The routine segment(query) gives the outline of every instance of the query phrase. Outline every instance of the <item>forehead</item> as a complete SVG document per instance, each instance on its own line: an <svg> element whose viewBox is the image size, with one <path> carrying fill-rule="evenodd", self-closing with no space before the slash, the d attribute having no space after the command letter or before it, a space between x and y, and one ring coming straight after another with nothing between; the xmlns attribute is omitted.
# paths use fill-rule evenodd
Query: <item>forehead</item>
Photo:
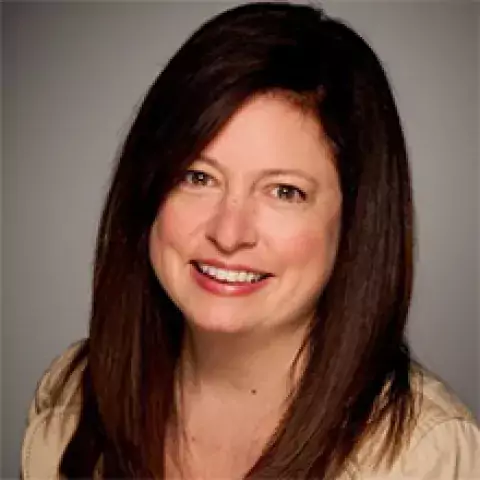
<svg viewBox="0 0 480 480"><path fill-rule="evenodd" d="M236 170L240 169L281 168L299 168L304 169L311 173L321 174L327 165L333 162L333 151L318 119L286 98L279 95L270 95L255 96L246 102L234 115L204 151L204 155L215 160L226 167L231 166Z"/></svg>

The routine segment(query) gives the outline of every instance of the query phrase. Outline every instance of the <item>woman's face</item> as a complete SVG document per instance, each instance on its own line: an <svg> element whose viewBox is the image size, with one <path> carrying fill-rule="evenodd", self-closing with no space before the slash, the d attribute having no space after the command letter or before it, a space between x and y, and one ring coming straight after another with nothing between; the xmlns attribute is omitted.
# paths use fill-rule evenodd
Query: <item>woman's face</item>
<svg viewBox="0 0 480 480"><path fill-rule="evenodd" d="M181 183L170 194L160 209L151 230L149 247L151 262L161 284L192 326L214 332L244 333L269 329L306 325L314 312L316 303L332 271L339 241L342 197L332 152L318 122L281 97L269 95L256 97L245 104L192 165Z"/></svg>

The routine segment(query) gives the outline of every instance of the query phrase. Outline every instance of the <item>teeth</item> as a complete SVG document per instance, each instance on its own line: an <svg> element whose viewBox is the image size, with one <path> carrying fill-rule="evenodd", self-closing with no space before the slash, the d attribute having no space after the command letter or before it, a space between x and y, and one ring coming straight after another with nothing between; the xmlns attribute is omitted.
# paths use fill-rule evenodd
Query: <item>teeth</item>
<svg viewBox="0 0 480 480"><path fill-rule="evenodd" d="M251 272L241 271L237 271L229 270L218 268L203 264L198 264L201 271L205 274L211 277L222 281L233 282L240 282L251 283L260 280L263 276L260 274L255 274Z"/></svg>

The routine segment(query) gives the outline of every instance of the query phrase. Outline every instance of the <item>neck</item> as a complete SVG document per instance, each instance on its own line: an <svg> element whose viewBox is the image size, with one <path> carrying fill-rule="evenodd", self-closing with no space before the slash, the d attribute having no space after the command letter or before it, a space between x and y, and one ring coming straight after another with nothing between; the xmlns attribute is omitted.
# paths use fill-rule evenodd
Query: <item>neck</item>
<svg viewBox="0 0 480 480"><path fill-rule="evenodd" d="M273 333L269 332L225 333L201 331L192 327L187 329L182 360L182 380L183 386L198 392L208 391L225 398L229 396L236 397L247 395L262 397L269 396L285 399L297 382L302 362L303 353L296 363L307 329L303 326Z"/></svg>

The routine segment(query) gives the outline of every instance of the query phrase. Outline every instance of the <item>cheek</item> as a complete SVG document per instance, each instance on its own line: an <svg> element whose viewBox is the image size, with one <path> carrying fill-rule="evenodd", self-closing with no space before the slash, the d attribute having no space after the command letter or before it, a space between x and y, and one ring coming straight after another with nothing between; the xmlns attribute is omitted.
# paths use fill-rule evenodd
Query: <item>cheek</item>
<svg viewBox="0 0 480 480"><path fill-rule="evenodd" d="M305 269L314 269L318 272L318 265L326 262L328 256L328 242L321 236L310 233L304 233L293 236L284 243L283 246L284 257L288 264L293 266L300 270L305 271Z"/></svg>
<svg viewBox="0 0 480 480"><path fill-rule="evenodd" d="M154 238L159 242L163 244L167 244L179 238L179 236L183 230L180 228L181 222L175 209L168 205L164 205L159 212L154 224L153 229Z"/></svg>
<svg viewBox="0 0 480 480"><path fill-rule="evenodd" d="M178 276L182 268L185 264L198 249L198 245L201 241L204 228L206 212L212 210L205 203L178 196L171 196L159 210L149 236L149 248L150 260L159 280L163 283L170 278Z"/></svg>
<svg viewBox="0 0 480 480"><path fill-rule="evenodd" d="M185 242L197 232L204 221L205 212L208 211L200 202L186 202L176 198L172 198L165 203L159 211L153 227L153 232L158 241L165 245L175 246L181 249Z"/></svg>
<svg viewBox="0 0 480 480"><path fill-rule="evenodd" d="M286 222L271 242L276 246L275 251L281 252L281 256L284 261L286 266L292 267L304 271L315 271L322 276L328 275L333 266L337 252L340 229L340 224L339 220L336 216L323 223L317 223L310 221L289 226Z"/></svg>
<svg viewBox="0 0 480 480"><path fill-rule="evenodd" d="M194 212L190 209L184 208L176 201L168 200L160 209L150 231L149 240L149 253L150 261L158 279L163 286L169 293L173 293L172 286L177 284L182 275L182 269L189 258L192 248L192 228L195 229L194 221L196 217Z"/></svg>
<svg viewBox="0 0 480 480"><path fill-rule="evenodd" d="M182 222L179 218L175 208L171 203L168 202L161 207L153 224L150 232L149 241L149 251L151 263L159 278L162 279L165 269L168 268L169 261L172 257L171 253L181 249L184 242L182 235L185 235L185 230L181 228Z"/></svg>

